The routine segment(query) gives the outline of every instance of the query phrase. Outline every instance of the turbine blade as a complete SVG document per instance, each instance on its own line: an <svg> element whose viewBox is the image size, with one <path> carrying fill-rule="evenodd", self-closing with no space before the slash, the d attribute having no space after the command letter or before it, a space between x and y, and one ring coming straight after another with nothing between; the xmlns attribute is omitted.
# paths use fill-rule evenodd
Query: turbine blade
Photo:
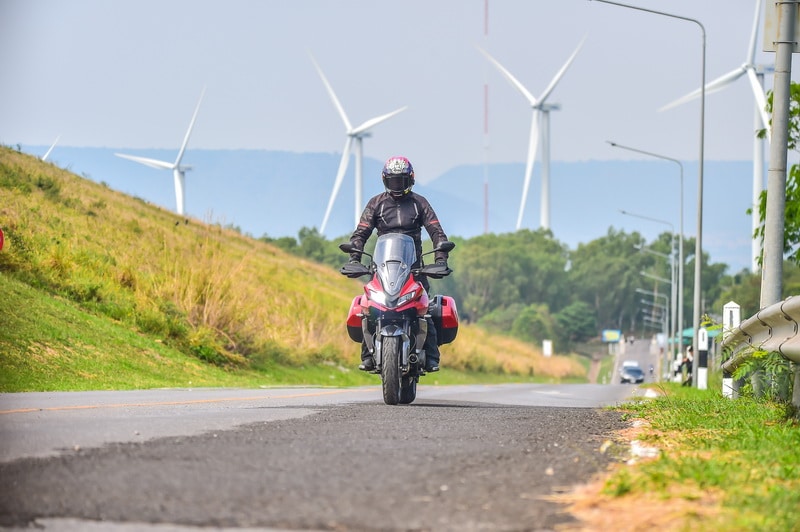
<svg viewBox="0 0 800 532"><path fill-rule="evenodd" d="M332 191L320 229L320 234L324 235L327 223L332 210L332 208L341 185L349 163L350 151L353 138L354 137L348 136L343 152Z"/></svg>
<svg viewBox="0 0 800 532"><path fill-rule="evenodd" d="M176 211L180 216L184 215L185 197L185 177L181 167L176 166L173 172L175 193L176 195Z"/></svg>
<svg viewBox="0 0 800 532"><path fill-rule="evenodd" d="M763 126L767 131L768 140L770 136L770 132L769 117L766 110L766 98L762 87L754 70L752 69L748 69L747 73L754 96L756 106L758 110Z"/></svg>
<svg viewBox="0 0 800 532"><path fill-rule="evenodd" d="M549 95L563 76L575 58L582 47L586 39L585 35L584 37L579 43L575 50L562 67L545 90L539 98L539 103L544 102Z"/></svg>
<svg viewBox="0 0 800 532"><path fill-rule="evenodd" d="M331 85L313 56L309 53L312 61L327 90L345 125L347 132L350 133L352 129L352 126L346 114Z"/></svg>
<svg viewBox="0 0 800 532"><path fill-rule="evenodd" d="M180 162L184 154L186 148L193 128L197 117L198 113L206 88L204 87L202 91L198 102L192 117L189 127L187 131L174 165L176 167L180 165Z"/></svg>
<svg viewBox="0 0 800 532"><path fill-rule="evenodd" d="M175 165L171 163L154 159L136 156L118 153L115 153L116 156L134 161L147 166L158 169L174 169Z"/></svg>
<svg viewBox="0 0 800 532"><path fill-rule="evenodd" d="M528 195L536 153L538 146L538 130L539 110L534 110L532 118L527 158L523 188L516 229L520 230Z"/></svg>
<svg viewBox="0 0 800 532"><path fill-rule="evenodd" d="M756 41L759 23L759 17L761 10L761 0L757 0L756 2L754 19L751 34L750 40L748 48L747 60L747 64L753 66L755 61L756 47Z"/></svg>
<svg viewBox="0 0 800 532"><path fill-rule="evenodd" d="M59 134L57 137L50 147L42 157L41 160L45 162L47 158L50 154L58 142L60 138Z"/></svg>
<svg viewBox="0 0 800 532"><path fill-rule="evenodd" d="M476 48L484 55L523 96L527 99L531 106L535 106L537 102L536 98L523 86L521 82L514 77L509 71L486 51L479 47Z"/></svg>
<svg viewBox="0 0 800 532"><path fill-rule="evenodd" d="M743 65L733 70L706 84L705 88L707 94L717 91L732 83L746 73L746 69ZM659 111L664 111L679 106L701 96L701 89L697 89L660 108Z"/></svg>
<svg viewBox="0 0 800 532"><path fill-rule="evenodd" d="M409 107L405 106L404 107L383 115L368 120L354 129L349 133L352 135L356 135L365 132L373 127L378 124L394 116L407 109Z"/></svg>

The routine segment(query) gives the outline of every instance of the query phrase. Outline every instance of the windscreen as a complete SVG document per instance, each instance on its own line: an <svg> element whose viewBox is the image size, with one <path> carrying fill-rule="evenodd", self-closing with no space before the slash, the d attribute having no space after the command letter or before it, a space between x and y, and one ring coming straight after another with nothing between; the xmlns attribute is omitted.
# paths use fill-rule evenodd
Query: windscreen
<svg viewBox="0 0 800 532"><path fill-rule="evenodd" d="M416 253L413 239L407 235L392 233L380 236L377 241L374 256L378 277L385 292L390 296L397 296L410 275L412 265L416 262Z"/></svg>

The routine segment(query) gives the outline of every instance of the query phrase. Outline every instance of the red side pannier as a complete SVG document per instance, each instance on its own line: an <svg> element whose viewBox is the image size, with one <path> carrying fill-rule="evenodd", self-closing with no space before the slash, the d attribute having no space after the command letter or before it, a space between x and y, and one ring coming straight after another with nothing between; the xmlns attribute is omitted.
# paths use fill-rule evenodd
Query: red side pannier
<svg viewBox="0 0 800 532"><path fill-rule="evenodd" d="M349 337L354 341L359 343L363 341L362 317L358 316L363 313L361 302L363 295L359 295L354 297L349 310L346 324Z"/></svg>
<svg viewBox="0 0 800 532"><path fill-rule="evenodd" d="M454 299L449 296L436 295L429 306L430 314L435 326L437 330L437 340L438 345L450 343L455 340L458 330L458 315L456 305Z"/></svg>

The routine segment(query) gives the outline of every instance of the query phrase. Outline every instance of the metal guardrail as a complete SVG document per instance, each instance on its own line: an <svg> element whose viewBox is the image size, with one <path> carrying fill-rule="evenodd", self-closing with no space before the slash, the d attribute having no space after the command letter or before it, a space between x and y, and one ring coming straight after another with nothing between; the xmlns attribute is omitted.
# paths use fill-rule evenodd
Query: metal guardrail
<svg viewBox="0 0 800 532"><path fill-rule="evenodd" d="M800 320L800 296L791 296L780 302L766 307L734 328L724 332L724 336L721 346L724 351L732 351L731 356L721 365L724 371L731 374L756 351L777 352L793 362L800 363L800 337L798 324Z"/></svg>

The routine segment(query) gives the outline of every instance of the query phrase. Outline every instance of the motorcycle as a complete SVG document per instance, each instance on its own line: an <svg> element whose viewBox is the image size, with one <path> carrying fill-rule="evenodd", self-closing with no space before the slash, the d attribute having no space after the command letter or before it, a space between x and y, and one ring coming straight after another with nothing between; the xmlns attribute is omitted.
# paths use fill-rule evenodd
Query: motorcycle
<svg viewBox="0 0 800 532"><path fill-rule="evenodd" d="M417 279L424 277L439 279L453 272L448 267L436 264L412 268L417 261L414 241L409 235L390 233L378 237L373 255L355 248L349 243L343 243L338 248L347 253L357 253L370 257L370 266L352 262L342 267L341 273L351 278L372 276L364 287L364 294L354 297L349 310L346 324L349 337L355 342L364 343L376 363L372 373L381 375L384 402L389 405L409 404L415 400L419 377L426 374L424 345L428 330L427 318L431 318L436 329L438 345L452 342L458 333L458 315L453 297L437 295L431 298ZM447 240L423 256L439 251L450 252L456 245Z"/></svg>

